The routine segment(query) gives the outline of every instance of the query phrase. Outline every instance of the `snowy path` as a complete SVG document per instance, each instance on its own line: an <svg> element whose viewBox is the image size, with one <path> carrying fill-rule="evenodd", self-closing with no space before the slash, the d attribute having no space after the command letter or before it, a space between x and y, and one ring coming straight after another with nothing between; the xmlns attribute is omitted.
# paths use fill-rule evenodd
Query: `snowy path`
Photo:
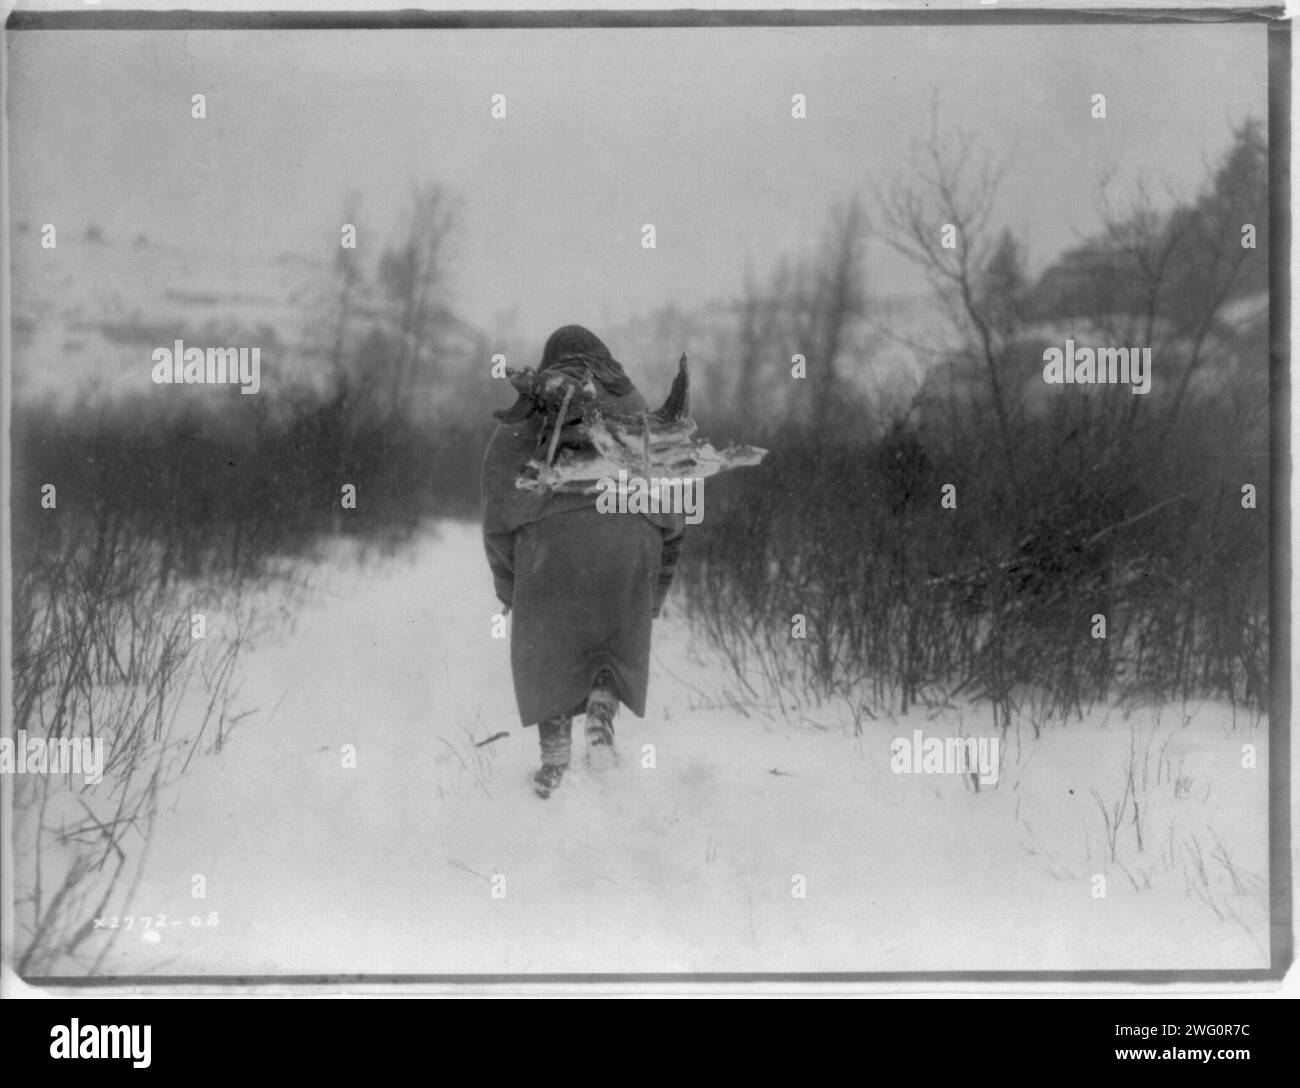
<svg viewBox="0 0 1300 1088"><path fill-rule="evenodd" d="M1143 889L1136 892L1118 864L1107 864L1100 810L1090 791L1119 800L1133 723L1120 717L1054 730L1011 755L999 786L976 793L956 775L894 775L889 768L891 737L954 728L921 715L895 724L869 723L857 739L827 712L822 729L745 716L719 696L725 675L696 661L685 624L672 614L658 625L647 719L619 716L623 764L599 777L582 767L580 728L575 731L576 770L549 802L537 799L527 783L536 762L536 737L515 720L506 641L490 638L494 601L475 526L448 524L405 556L362 568L332 565L293 633L245 662L244 693L250 705L280 706L272 721L247 719L222 753L197 761L164 806L132 913L206 919L203 927L172 926L155 939L124 932L102 970L111 974L371 974L1229 968L1265 967L1267 729L1229 726L1224 708L1207 707L1185 728L1167 707L1159 768L1148 759L1143 853L1122 833L1120 858ZM1192 835L1203 852L1205 899L1189 883ZM1258 768L1240 769L1242 743L1259 747ZM1090 876L1108 874L1107 896L1095 899ZM189 897L194 874L206 880L206 900ZM472 743L503 729L511 735L482 749ZM642 745L654 745L654 768L643 767ZM344 745L356 746L355 768L344 767ZM1227 862L1214 862L1217 835Z"/></svg>

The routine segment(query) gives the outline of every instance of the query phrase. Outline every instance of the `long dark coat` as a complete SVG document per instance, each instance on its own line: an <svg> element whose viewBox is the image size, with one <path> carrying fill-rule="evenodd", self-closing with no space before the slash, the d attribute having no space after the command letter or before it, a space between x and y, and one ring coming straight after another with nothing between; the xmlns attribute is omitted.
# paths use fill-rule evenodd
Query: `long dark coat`
<svg viewBox="0 0 1300 1088"><path fill-rule="evenodd" d="M497 597L513 611L511 662L518 711L525 726L557 716L581 712L594 680L605 669L619 698L637 717L644 717L652 623L670 583L684 528L682 514L598 513L595 497L569 494L539 495L516 489L515 480L537 447L540 424L536 416L499 425L485 455L482 479L483 533ZM648 405L614 362L621 380L608 383L626 391L616 396L605 391L601 399L616 411L641 413ZM559 356L551 348L561 333L582 333L579 342L609 358L603 344L585 330L568 326L550 339L541 369Z"/></svg>

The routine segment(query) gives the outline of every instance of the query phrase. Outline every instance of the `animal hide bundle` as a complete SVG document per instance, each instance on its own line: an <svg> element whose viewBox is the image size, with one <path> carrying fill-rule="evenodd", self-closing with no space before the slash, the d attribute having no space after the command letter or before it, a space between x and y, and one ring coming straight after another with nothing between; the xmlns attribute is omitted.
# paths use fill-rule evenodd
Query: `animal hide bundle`
<svg viewBox="0 0 1300 1088"><path fill-rule="evenodd" d="M695 435L698 426L687 414L689 403L689 375L684 353L669 395L658 411L627 415L604 404L593 372L570 367L506 372L519 397L515 405L497 416L506 422L518 422L536 415L539 419L537 448L515 483L518 489L535 493L595 494L602 489L601 480L617 477L620 470L643 477L706 478L731 469L759 464L768 450L741 444L720 451Z"/></svg>

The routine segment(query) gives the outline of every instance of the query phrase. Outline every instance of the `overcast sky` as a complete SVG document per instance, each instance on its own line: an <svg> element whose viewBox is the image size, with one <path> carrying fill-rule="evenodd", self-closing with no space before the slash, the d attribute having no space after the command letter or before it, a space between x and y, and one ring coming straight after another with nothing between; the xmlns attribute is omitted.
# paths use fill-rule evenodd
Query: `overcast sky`
<svg viewBox="0 0 1300 1088"><path fill-rule="evenodd" d="M938 92L943 129L964 129L1009 158L999 214L1025 236L1038 263L1096 227L1096 175L1108 165L1161 191L1192 192L1227 145L1232 123L1266 115L1266 44L1260 26L1198 27L1058 27L447 31L20 32L9 35L11 189L14 221L99 224L108 236L272 256L285 250L332 255L348 191L361 193L360 245L376 247L394 234L412 181L438 179L464 198L451 281L461 315L486 328L510 310L527 337L569 321L608 322L665 302L731 296L749 261L758 272L816 242L832 199L885 182L927 127L929 94ZM897 259L879 248L869 257L874 289L885 293L915 292L921 281ZM642 223L656 225L658 249L648 253L639 245ZM807 95L807 120L790 118L790 96ZM1094 92L1107 95L1107 121L1088 113ZM489 117L491 95L507 95L507 119ZM207 120L190 118L190 97L207 95Z"/></svg>

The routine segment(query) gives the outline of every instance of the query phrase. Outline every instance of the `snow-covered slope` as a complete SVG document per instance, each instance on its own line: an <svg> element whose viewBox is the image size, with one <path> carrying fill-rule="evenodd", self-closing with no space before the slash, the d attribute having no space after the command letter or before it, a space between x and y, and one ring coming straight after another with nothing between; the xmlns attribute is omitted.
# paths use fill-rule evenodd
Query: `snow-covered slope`
<svg viewBox="0 0 1300 1088"><path fill-rule="evenodd" d="M294 354L310 315L309 300L325 279L325 270L305 258L285 253L225 251L209 245L186 248L153 242L142 236L133 241L57 235L55 249L41 249L39 230L32 224L19 224L13 243L14 382L16 399L50 398L59 404L150 393L153 349L173 346L175 339L200 347L260 347L267 372L282 376L303 364Z"/></svg>
<svg viewBox="0 0 1300 1088"><path fill-rule="evenodd" d="M977 713L868 723L859 737L829 709L792 720L766 717L732 697L726 674L673 610L658 624L647 719L619 718L622 765L599 776L579 764L554 797L542 802L529 787L537 737L514 717L506 639L492 639L493 600L476 526L445 523L404 556L360 567L340 559L321 570L320 590L291 633L244 661L244 699L263 711L243 722L221 754L198 760L166 799L132 912L204 921L165 928L158 937L121 933L104 972L171 975L925 971L1037 969L1245 968L1266 966L1267 731L1215 706L1105 715L1008 746L1000 783L975 792L963 775L895 775L889 765L893 737L981 731ZM1139 852L1129 807L1112 862L1101 811L1123 795L1132 743L1143 843ZM1242 769L1242 744L1258 746L1257 767ZM206 899L190 898L194 875L205 877ZM1106 876L1105 898L1096 897L1095 873Z"/></svg>

